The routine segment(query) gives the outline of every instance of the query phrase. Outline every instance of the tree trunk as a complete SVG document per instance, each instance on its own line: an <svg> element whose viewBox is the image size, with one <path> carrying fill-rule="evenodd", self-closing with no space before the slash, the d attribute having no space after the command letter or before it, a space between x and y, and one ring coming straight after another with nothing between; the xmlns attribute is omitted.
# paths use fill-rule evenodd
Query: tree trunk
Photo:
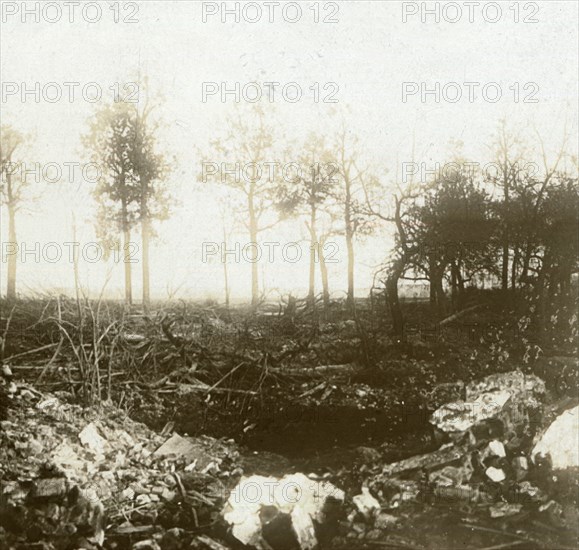
<svg viewBox="0 0 579 550"><path fill-rule="evenodd" d="M319 245L319 254L320 270L322 285L323 303L326 310L329 308L330 302L330 298L327 265L325 259L324 248L325 242L325 238L321 238Z"/></svg>
<svg viewBox="0 0 579 550"><path fill-rule="evenodd" d="M148 209L149 182L146 177L141 176L140 177L141 190L140 205L142 252L141 261L142 259L142 302L144 311L148 311L150 304L150 272L149 251L150 237L151 233L150 228L150 221Z"/></svg>
<svg viewBox="0 0 579 550"><path fill-rule="evenodd" d="M347 231L346 236L346 240L348 259L348 281L347 302L347 306L350 311L354 310L354 265L355 260L354 255L353 236L351 231Z"/></svg>
<svg viewBox="0 0 579 550"><path fill-rule="evenodd" d="M73 269L75 292L75 296L77 304L81 303L80 302L80 290L79 267L79 256L77 247L73 247ZM73 211L72 216L73 223L72 228L73 236L72 234L72 239L73 243L77 242L77 232L76 219Z"/></svg>
<svg viewBox="0 0 579 550"><path fill-rule="evenodd" d="M149 253L150 233L149 220L145 218L142 221L141 227L142 235L142 295L143 307L146 312L150 308L150 276Z"/></svg>
<svg viewBox="0 0 579 550"><path fill-rule="evenodd" d="M520 258L520 249L518 245L515 245L514 249L514 253L513 262L511 268L511 288L514 292L516 290L517 280L517 268Z"/></svg>
<svg viewBox="0 0 579 550"><path fill-rule="evenodd" d="M16 268L18 249L18 244L16 241L16 206L14 203L14 198L12 192L12 175L8 169L6 172L6 194L8 199L7 203L8 211L8 242L14 246L14 254L8 255L8 261L6 283L6 300L12 300L16 299Z"/></svg>
<svg viewBox="0 0 579 550"><path fill-rule="evenodd" d="M226 259L222 257L222 261L224 272L224 281L225 301L225 305L228 311L229 310L230 304L230 294L228 278L228 271ZM227 250L227 237L224 223L223 230L223 242L224 250Z"/></svg>
<svg viewBox="0 0 579 550"><path fill-rule="evenodd" d="M403 258L400 258L395 261L386 281L386 296L392 320L392 329L394 337L399 340L402 340L404 336L404 322L402 310L400 304L398 293L398 282L405 264Z"/></svg>
<svg viewBox="0 0 579 550"><path fill-rule="evenodd" d="M130 245L130 229L128 217L127 202L127 192L125 182L125 174L121 173L119 177L119 184L121 192L121 213L122 219L121 221L123 233L123 255L125 284L125 303L128 305L132 305L132 279Z"/></svg>
<svg viewBox="0 0 579 550"><path fill-rule="evenodd" d="M132 278L130 246L130 231L127 227L123 233L123 241L124 239L123 248L124 253L123 258L124 264L125 286L125 301L127 305L132 305Z"/></svg>
<svg viewBox="0 0 579 550"><path fill-rule="evenodd" d="M353 235L354 231L352 226L351 211L351 196L350 181L348 175L345 178L345 193L344 212L345 234L348 262L348 281L347 298L346 303L348 311L353 312L354 310L354 256Z"/></svg>
<svg viewBox="0 0 579 550"><path fill-rule="evenodd" d="M16 237L15 216L15 209L11 200L8 205L8 242L12 244L15 248L13 254L8 255L7 264L7 291L6 296L8 300L12 300L16 298L16 281L17 259L17 253L18 253Z"/></svg>
<svg viewBox="0 0 579 550"><path fill-rule="evenodd" d="M13 254L8 255L7 264L7 287L6 296L7 300L12 300L16 299L16 280L17 262L18 246L16 236L16 227L15 223L16 211L16 204L13 191L12 182L12 173L9 168L6 172L6 187L8 218L8 241L14 247ZM12 161L10 156L7 161Z"/></svg>
<svg viewBox="0 0 579 550"><path fill-rule="evenodd" d="M430 279L430 283L433 289L436 301L436 306L437 312L439 316L445 316L447 308L446 305L446 296L444 292L443 284L443 280L444 268L437 266L431 270Z"/></svg>
<svg viewBox="0 0 579 550"><path fill-rule="evenodd" d="M311 204L309 229L310 231L310 243L309 266L309 278L308 303L313 307L315 304L315 272L316 254L319 254L319 243L317 242L315 225L316 219L316 209L313 200Z"/></svg>
<svg viewBox="0 0 579 550"><path fill-rule="evenodd" d="M251 262L251 275L252 295L251 302L252 306L257 306L259 302L259 294L258 273L257 256L258 252L257 247L257 236L258 232L257 221L255 213L255 207L253 197L253 193L248 194L249 225L249 234L252 253Z"/></svg>
<svg viewBox="0 0 579 550"><path fill-rule="evenodd" d="M453 260L450 267L451 269L451 298L452 310L455 311L458 309L458 280L459 282L458 268L455 261Z"/></svg>
<svg viewBox="0 0 579 550"><path fill-rule="evenodd" d="M429 290L429 304L432 312L435 310L437 302L437 296L434 281L435 280L436 260L432 252L428 257L428 268Z"/></svg>
<svg viewBox="0 0 579 550"><path fill-rule="evenodd" d="M551 268L550 263L550 255L548 250L546 250L542 261L542 265L537 280L536 288L537 296L537 306L536 318L539 337L544 343L546 336L548 302L548 280L548 273Z"/></svg>
<svg viewBox="0 0 579 550"><path fill-rule="evenodd" d="M504 187L503 220L504 224L503 237L502 262L502 273L501 271L502 290L506 292L508 290L509 276L509 225L508 221L509 209L509 176L507 172L508 166L505 161L504 170L504 182L503 180Z"/></svg>

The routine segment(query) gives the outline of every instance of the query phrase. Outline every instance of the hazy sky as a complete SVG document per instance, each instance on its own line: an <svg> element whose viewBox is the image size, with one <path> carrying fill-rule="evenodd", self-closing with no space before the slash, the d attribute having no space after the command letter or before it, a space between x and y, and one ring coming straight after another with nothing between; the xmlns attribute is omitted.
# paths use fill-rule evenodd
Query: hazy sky
<svg viewBox="0 0 579 550"><path fill-rule="evenodd" d="M385 184L392 184L401 163L411 161L414 134L416 160L430 167L446 158L450 138L463 140L465 156L482 162L489 158L488 144L501 116L533 140L535 126L551 154L561 142L565 120L573 137L568 150L577 155L578 41L578 2L570 1L520 2L517 24L511 2L499 2L503 15L495 24L484 20L482 8L474 7L473 22L469 22L467 9L461 1L462 18L454 23L429 17L422 23L421 12L402 21L402 1L299 2L303 16L293 24L282 17L282 1L270 23L265 5L260 23L235 22L232 14L224 24L220 12L202 21L203 6L224 4L182 1L100 2L101 14L97 23L85 21L78 7L71 23L66 7L59 21L46 22L40 10L40 23L31 14L22 22L23 4L33 10L35 2L4 2L1 38L2 120L31 135L24 161L59 164L64 172L60 182L32 184L29 192L39 196L17 219L18 241L32 248L51 242L62 244L72 240L71 212L75 211L79 242L85 244L95 240L92 224L94 209L89 186L78 167L74 169L75 181L69 181L64 163L89 161L79 141L96 106L82 96L83 87L90 96L99 88L110 102L115 84L134 81L137 74L148 75L152 92L165 96L158 114L166 124L161 137L164 150L176 156L177 164L169 186L180 202L172 218L158 227L159 237L152 249L152 290L157 297L167 297L167 289L180 289L178 295L220 294L222 286L222 265L201 263L202 242L221 240L222 227L212 190L197 183L202 164L198 151L207 151L209 142L222 133L226 118L236 107L231 95L225 104L215 95L202 102L202 83L268 82L299 83L304 97L297 103L286 102L279 93L274 104L265 108L279 128L280 147L286 139L299 140L313 130L331 137L343 118L348 129L359 137L362 162L370 163ZM18 288L22 293L72 285L72 267L66 256L52 264L44 260L37 263L31 254L18 266ZM304 288L307 284L307 245L302 243L303 261L293 264L280 258L261 266L266 288ZM385 257L390 239L373 237L358 245L357 287L368 288L373 267ZM264 240L285 244L306 236L301 223L293 222L264 235ZM82 283L96 291L112 264L82 262ZM234 298L249 296L249 264L230 265ZM345 289L346 258L339 238L338 263L329 266L333 290ZM420 90L438 82L445 93L437 103L431 94L421 103ZM322 98L333 89L338 103L315 102L311 86L319 82ZM108 289L120 293L122 264L116 266ZM503 97L494 104L480 96L483 86L492 100L499 84ZM40 102L31 93L22 98L22 86L32 90L38 82L41 90ZM79 82L74 101L70 102L65 82ZM475 100L470 102L464 82L477 83ZM324 18L338 19L337 23L314 22L315 10ZM240 8L249 18L258 13L241 1ZM139 295L140 265L135 266L135 294ZM63 95L59 102L47 102L59 88ZM419 92L402 100L402 87ZM94 19L98 13L94 6L84 14ZM7 239L3 209L1 239ZM243 245L248 238L240 234L232 237ZM43 14L57 20L57 8ZM295 17L295 8L286 6L288 17ZM410 3L409 14L422 3ZM491 19L496 15L489 7L485 14ZM4 286L6 264L0 266ZM458 89L464 95L452 103ZM447 19L456 14L446 7ZM236 2L225 3L234 10Z"/></svg>

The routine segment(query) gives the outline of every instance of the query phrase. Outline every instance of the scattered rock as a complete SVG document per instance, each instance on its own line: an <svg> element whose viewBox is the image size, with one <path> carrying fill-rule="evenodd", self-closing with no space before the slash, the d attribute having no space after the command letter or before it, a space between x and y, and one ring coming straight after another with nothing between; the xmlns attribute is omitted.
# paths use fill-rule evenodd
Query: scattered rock
<svg viewBox="0 0 579 550"><path fill-rule="evenodd" d="M444 405L434 412L430 421L434 425L443 432L448 433L462 433L485 420L498 416L512 395L507 391L497 391L480 394L477 398L470 402L466 401L458 401Z"/></svg>
<svg viewBox="0 0 579 550"><path fill-rule="evenodd" d="M579 406L564 412L553 422L539 439L532 451L531 456L534 463L538 457L550 457L553 470L562 470L579 467L579 446L578 442L579 426Z"/></svg>
<svg viewBox="0 0 579 550"><path fill-rule="evenodd" d="M500 423L501 430L505 433L530 424L530 418L541 409L541 401L545 393L545 383L535 375L526 375L518 371L512 372L495 374L467 385L465 391L466 399L445 404L434 412L430 421L434 425L441 431L448 434L462 434L491 419L497 419Z"/></svg>
<svg viewBox="0 0 579 550"><path fill-rule="evenodd" d="M89 423L79 434L79 438L82 444L92 450L95 454L99 455L103 455L105 450L106 440L99 434L97 429L94 423Z"/></svg>
<svg viewBox="0 0 579 550"><path fill-rule="evenodd" d="M524 456L519 456L512 459L512 466L515 473L515 477L517 481L523 481L528 474L528 459Z"/></svg>
<svg viewBox="0 0 579 550"><path fill-rule="evenodd" d="M518 514L522 510L523 506L522 504L497 503L489 508L491 518L499 518L512 516Z"/></svg>
<svg viewBox="0 0 579 550"><path fill-rule="evenodd" d="M489 467L485 472L488 478L494 482L499 483L505 480L506 478L505 472L501 469L493 467Z"/></svg>
<svg viewBox="0 0 579 550"><path fill-rule="evenodd" d="M362 487L362 493L353 497L353 501L356 506L358 510L366 519L371 519L379 511L381 506L379 501L372 495L367 487Z"/></svg>
<svg viewBox="0 0 579 550"><path fill-rule="evenodd" d="M488 448L488 454L491 456L495 456L501 458L507 457L503 443L497 440L494 440L489 443Z"/></svg>
<svg viewBox="0 0 579 550"><path fill-rule="evenodd" d="M374 528L386 530L394 527L398 523L399 519L395 516L382 512L377 515L374 522Z"/></svg>

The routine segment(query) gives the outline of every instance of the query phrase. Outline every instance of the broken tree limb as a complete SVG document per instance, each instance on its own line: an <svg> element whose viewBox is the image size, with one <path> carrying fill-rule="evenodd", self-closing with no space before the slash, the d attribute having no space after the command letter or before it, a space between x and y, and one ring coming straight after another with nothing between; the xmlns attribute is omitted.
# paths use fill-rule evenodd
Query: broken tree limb
<svg viewBox="0 0 579 550"><path fill-rule="evenodd" d="M4 359L4 361L8 361L21 357L28 355L29 355L52 348L58 345L58 343L51 343L32 350L16 354Z"/></svg>
<svg viewBox="0 0 579 550"><path fill-rule="evenodd" d="M439 322L439 326L443 326L452 322L462 317L468 313L475 311L483 307L485 304L477 304L477 305L464 309L446 318Z"/></svg>
<svg viewBox="0 0 579 550"><path fill-rule="evenodd" d="M400 474L424 469L429 470L435 468L439 468L462 459L465 453L465 448L461 447L456 447L451 444L447 444L436 451L423 455L416 456L384 466L382 473L388 476L392 476Z"/></svg>
<svg viewBox="0 0 579 550"><path fill-rule="evenodd" d="M214 390L229 376L238 369L246 363L242 362L241 362L231 370L224 375L221 379L208 389L207 388L207 393L209 393L213 390Z"/></svg>
<svg viewBox="0 0 579 550"><path fill-rule="evenodd" d="M347 364L335 365L326 365L310 367L270 367L269 371L276 374L281 374L297 376L311 376L311 377L327 375L354 374L358 367L352 363Z"/></svg>

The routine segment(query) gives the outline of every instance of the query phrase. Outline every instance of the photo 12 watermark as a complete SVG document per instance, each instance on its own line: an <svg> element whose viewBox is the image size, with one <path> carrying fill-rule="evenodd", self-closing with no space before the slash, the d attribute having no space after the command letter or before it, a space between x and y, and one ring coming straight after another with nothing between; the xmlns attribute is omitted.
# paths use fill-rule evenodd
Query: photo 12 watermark
<svg viewBox="0 0 579 550"><path fill-rule="evenodd" d="M143 2L121 2L69 1L60 2L54 1L22 1L18 2L12 1L0 1L1 19L3 24L15 22L22 23L49 23L53 24L60 23L77 23L81 22L94 24L103 21L111 21L115 23L132 24L139 23L139 11Z"/></svg>
<svg viewBox="0 0 579 550"><path fill-rule="evenodd" d="M139 102L139 84L135 82L122 83L116 82L104 85L97 82L27 82L3 81L1 85L1 103L13 102L28 103L45 103L54 104L63 102L68 103L84 102L94 104L108 98L115 103L128 103L135 104Z"/></svg>
<svg viewBox="0 0 579 550"><path fill-rule="evenodd" d="M504 167L501 163L493 161L482 164L478 162L468 161L456 162L456 161L428 163L424 162L405 161L401 163L402 183L428 183L437 178L449 182L459 182L466 178L473 178L480 176L483 181L493 181L502 175ZM509 168L509 175L525 179L534 178L539 172L540 168L537 162L515 162Z"/></svg>
<svg viewBox="0 0 579 550"><path fill-rule="evenodd" d="M2 263L7 263L12 258L17 258L22 264L29 263L47 263L51 264L64 263L73 264L80 260L93 264L112 257L114 263L138 263L139 244L135 242L130 242L123 244L116 242L104 243L100 241L95 241L82 243L74 241L58 243L54 241L42 243L38 241L34 242L21 242L1 241L0 246L0 259Z"/></svg>
<svg viewBox="0 0 579 550"><path fill-rule="evenodd" d="M240 2L223 1L219 2L200 2L201 22L238 23L272 23L283 22L293 24L305 21L328 24L336 24L340 22L340 3L332 1L328 2L310 2L248 1Z"/></svg>
<svg viewBox="0 0 579 550"><path fill-rule="evenodd" d="M211 263L217 261L221 263L257 263L263 261L270 263L287 263L294 264L299 262L304 258L310 258L310 253L314 252L314 262L319 263L322 255L324 263L331 264L341 263L336 255L339 251L339 245L334 242L316 243L305 245L299 242L278 242L270 241L261 243L253 242L236 242L232 243L216 242L203 242L201 249L201 263Z"/></svg>
<svg viewBox="0 0 579 550"><path fill-rule="evenodd" d="M224 82L208 81L201 84L201 103L215 102L228 103L255 103L264 102L273 103L277 102L292 103L297 103L301 101L310 101L314 103L327 103L334 104L339 102L338 95L340 87L336 82L314 83L304 85L294 81L290 82L283 82L271 81L259 83L254 81L246 82Z"/></svg>
<svg viewBox="0 0 579 550"><path fill-rule="evenodd" d="M407 103L411 101L422 103L475 103L496 103L500 101L517 103L527 103L534 104L539 103L539 95L540 87L536 82L515 82L501 85L497 82L434 82L408 82L402 82L402 102Z"/></svg>
<svg viewBox="0 0 579 550"><path fill-rule="evenodd" d="M202 165L201 181L205 183L216 179L224 183L228 181L238 183L269 183L282 182L292 184L309 179L322 178L328 183L334 183L338 181L339 168L336 162L319 162L305 165L299 162L293 161L282 162L278 161L248 162L224 162L204 161Z"/></svg>
<svg viewBox="0 0 579 550"><path fill-rule="evenodd" d="M467 22L472 24L481 22L494 24L504 22L536 24L540 22L538 16L540 9L538 2L511 1L507 2L451 1L409 1L401 2L401 11L402 23L419 22L424 24L433 23L449 23L453 24Z"/></svg>
<svg viewBox="0 0 579 550"><path fill-rule="evenodd" d="M36 162L6 162L0 175L0 180L3 184L7 182L8 178L14 179L25 184L36 183L59 184L63 183L76 184L80 184L84 182L94 185L100 181L104 172L102 168L99 164L94 162L82 163L74 161L68 162L48 162L44 163Z"/></svg>

